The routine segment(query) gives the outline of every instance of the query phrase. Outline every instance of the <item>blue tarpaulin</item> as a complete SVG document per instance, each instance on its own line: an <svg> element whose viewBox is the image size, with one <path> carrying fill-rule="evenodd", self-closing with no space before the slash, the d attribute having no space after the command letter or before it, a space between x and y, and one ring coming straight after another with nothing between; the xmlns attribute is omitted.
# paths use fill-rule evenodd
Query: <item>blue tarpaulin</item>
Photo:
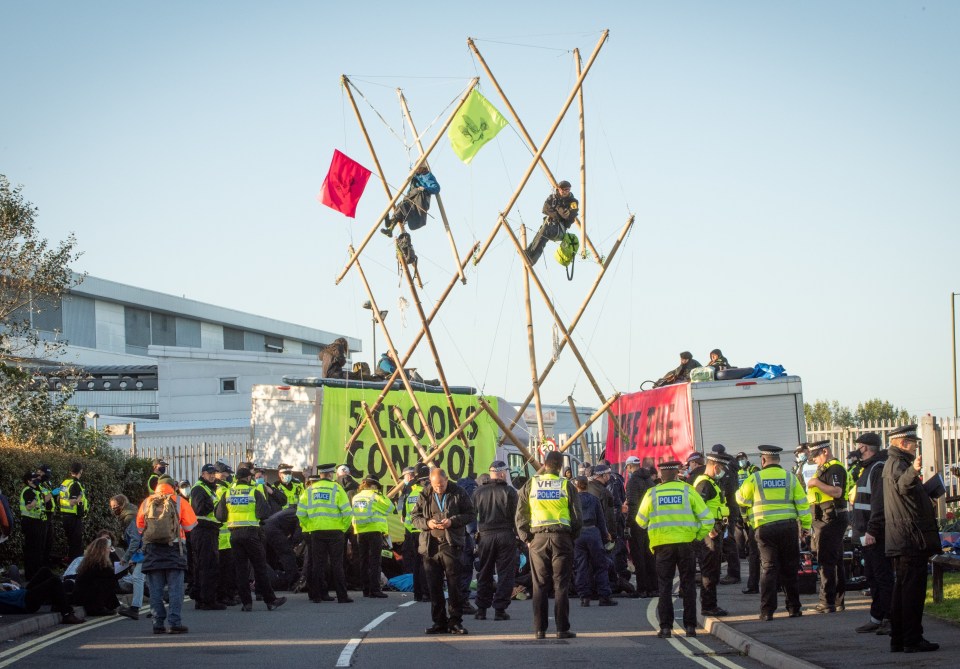
<svg viewBox="0 0 960 669"><path fill-rule="evenodd" d="M743 378L756 378L771 379L786 375L786 371L784 367L780 365L774 365L766 363L756 363L753 373Z"/></svg>

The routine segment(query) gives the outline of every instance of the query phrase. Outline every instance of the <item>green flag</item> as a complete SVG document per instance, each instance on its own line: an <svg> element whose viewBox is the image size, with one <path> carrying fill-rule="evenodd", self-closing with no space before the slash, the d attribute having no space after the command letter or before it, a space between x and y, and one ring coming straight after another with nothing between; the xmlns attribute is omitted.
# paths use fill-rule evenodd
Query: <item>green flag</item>
<svg viewBox="0 0 960 669"><path fill-rule="evenodd" d="M448 130L448 136L451 142L452 149L463 162L469 164L478 151L489 141L494 138L501 129L509 124L506 120L487 99L474 89L456 115Z"/></svg>

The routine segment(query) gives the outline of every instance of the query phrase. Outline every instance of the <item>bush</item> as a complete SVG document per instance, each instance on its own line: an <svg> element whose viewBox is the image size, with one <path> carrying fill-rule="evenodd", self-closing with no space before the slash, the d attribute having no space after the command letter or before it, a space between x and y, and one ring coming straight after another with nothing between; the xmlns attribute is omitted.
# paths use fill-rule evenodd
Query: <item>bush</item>
<svg viewBox="0 0 960 669"><path fill-rule="evenodd" d="M22 566L23 535L20 531L19 496L23 487L22 478L24 473L46 463L52 468L53 484L58 485L67 478L70 464L78 460L84 465L82 479L89 505L84 524L84 544L89 543L99 530L108 529L118 536L122 533L118 521L110 512L108 499L117 494L124 494L136 505L146 496L146 480L152 470L150 461L140 458L132 458L111 446L104 435L88 429L77 434L70 445L57 447L22 443L5 436L0 436L0 489L9 499L13 512L15 528L9 540L0 545L0 564L16 563ZM66 555L66 546L58 515L52 519L54 526L54 546L52 552L54 561Z"/></svg>

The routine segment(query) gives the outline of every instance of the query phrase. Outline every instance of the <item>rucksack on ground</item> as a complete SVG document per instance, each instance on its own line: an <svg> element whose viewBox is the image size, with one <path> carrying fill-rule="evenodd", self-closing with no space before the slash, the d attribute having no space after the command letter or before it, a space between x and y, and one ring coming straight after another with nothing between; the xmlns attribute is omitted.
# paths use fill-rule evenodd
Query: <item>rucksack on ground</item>
<svg viewBox="0 0 960 669"><path fill-rule="evenodd" d="M164 544L169 545L180 539L179 503L175 495L155 494L148 498L144 515L145 519L145 527L143 535L144 543Z"/></svg>
<svg viewBox="0 0 960 669"><path fill-rule="evenodd" d="M579 248L579 239L575 234L567 232L563 236L555 252L555 259L562 265L566 267L572 263Z"/></svg>

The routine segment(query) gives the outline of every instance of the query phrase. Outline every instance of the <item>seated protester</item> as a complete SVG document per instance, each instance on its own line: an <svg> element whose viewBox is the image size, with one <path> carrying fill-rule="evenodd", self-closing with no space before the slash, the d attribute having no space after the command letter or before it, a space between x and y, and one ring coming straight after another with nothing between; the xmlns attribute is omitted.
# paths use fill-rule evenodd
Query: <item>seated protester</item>
<svg viewBox="0 0 960 669"><path fill-rule="evenodd" d="M690 371L701 366L699 362L692 358L692 354L688 351L684 351L680 353L680 365L666 374L654 384L654 388L672 384L690 382Z"/></svg>
<svg viewBox="0 0 960 669"><path fill-rule="evenodd" d="M710 361L707 366L712 367L717 371L719 371L731 368L732 366L722 353L720 349L713 349L710 353Z"/></svg>
<svg viewBox="0 0 960 669"><path fill-rule="evenodd" d="M30 614L35 613L45 604L50 604L51 610L61 613L61 624L80 624L86 620L76 616L73 608L69 605L62 580L45 567L41 567L30 581L22 589L15 583L7 582L0 584L0 614Z"/></svg>
<svg viewBox="0 0 960 669"><path fill-rule="evenodd" d="M111 558L112 541L106 537L97 537L86 549L77 573L74 600L83 606L88 616L102 616L113 615L121 604L116 596L117 588L117 579Z"/></svg>
<svg viewBox="0 0 960 669"><path fill-rule="evenodd" d="M416 172L410 183L410 187L406 195L397 206L393 218L388 214L384 220L384 226L380 232L391 238L393 234L393 229L397 224L404 223L412 230L416 230L426 225L427 212L430 207L431 195L439 194L440 187L435 177L424 163Z"/></svg>
<svg viewBox="0 0 960 669"><path fill-rule="evenodd" d="M396 363L393 359L390 350L382 354L377 364L376 375L383 378L387 378L393 374L397 367Z"/></svg>
<svg viewBox="0 0 960 669"><path fill-rule="evenodd" d="M300 578L295 548L303 539L300 525L297 515L297 504L286 508L267 519L263 525L267 562L274 571L271 583L275 591L291 589Z"/></svg>
<svg viewBox="0 0 960 669"><path fill-rule="evenodd" d="M145 578L142 571L143 553L142 537L136 523L137 507L130 503L126 496L121 494L113 497L110 501L111 512L119 519L124 532L123 541L126 550L120 559L121 565L134 567L132 572L120 580L128 582L132 587L132 598L129 606L122 606L116 611L120 615L135 620L139 620L139 609L143 606Z"/></svg>

